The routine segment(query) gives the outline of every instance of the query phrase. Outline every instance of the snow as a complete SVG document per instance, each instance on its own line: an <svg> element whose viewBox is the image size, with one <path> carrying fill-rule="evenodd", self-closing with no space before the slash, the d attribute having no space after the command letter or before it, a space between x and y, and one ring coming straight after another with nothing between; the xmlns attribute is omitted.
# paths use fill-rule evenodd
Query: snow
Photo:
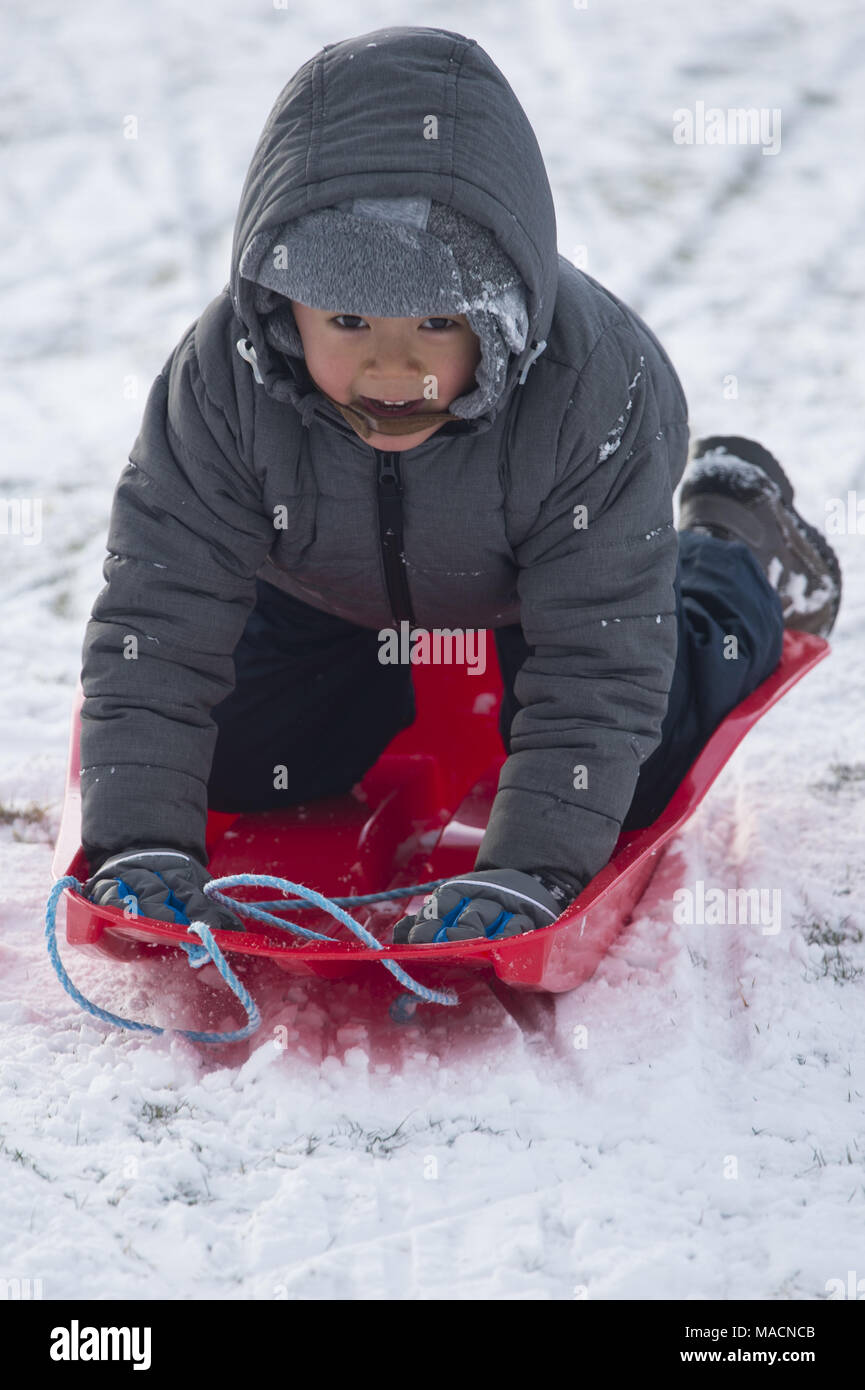
<svg viewBox="0 0 865 1390"><path fill-rule="evenodd" d="M198 1048L175 1034L136 1037L87 1018L59 988L43 946L43 915L62 800L70 709L86 618L99 588L112 490L137 432L148 388L184 329L226 281L233 216L249 157L271 103L291 73L321 46L380 24L378 6L337 0L305 11L216 1L159 7L47 0L35 9L8 6L0 20L10 99L4 112L3 323L12 325L0 388L3 497L21 502L21 530L0 536L4 659L0 667L0 1067L0 1278L42 1279L45 1298L368 1299L816 1299L863 1262L865 887L865 548L860 534L834 534L845 590L831 655L750 734L659 871L636 915L590 984L555 1001L552 1034L523 1032L495 1000L469 1018L423 1005L383 1049L355 988L250 979L268 1025L230 1054ZM554 188L562 252L587 248L586 269L646 317L682 374L695 433L746 435L765 443L789 470L804 516L820 526L830 499L862 491L861 200L860 122L865 14L845 0L692 7L686 0L575 6L532 0L507 24L492 0L466 7L443 0L434 24L476 37L510 79L538 135ZM76 984L104 1007L162 1024L232 1028L237 1019L211 966L194 974L178 961L116 965L64 949ZM781 890L781 930L675 923L672 894L694 884ZM673 112L708 107L781 110L781 151L765 159L758 145L674 143ZM23 533L27 499L41 501L40 542ZM410 5L387 19L416 24Z"/></svg>
<svg viewBox="0 0 865 1390"><path fill-rule="evenodd" d="M736 486L746 491L766 488L766 473L761 469L724 448L717 448L706 452L698 459L694 459L689 466L689 481L693 482L722 477L728 480L735 480Z"/></svg>
<svg viewBox="0 0 865 1390"><path fill-rule="evenodd" d="M644 359L641 355L641 368L635 375L628 388L628 396L625 408L608 434L604 444L600 446L598 453L598 463L603 462L620 448L622 434L626 427L630 413L633 407L633 398L632 394L641 375L644 364Z"/></svg>

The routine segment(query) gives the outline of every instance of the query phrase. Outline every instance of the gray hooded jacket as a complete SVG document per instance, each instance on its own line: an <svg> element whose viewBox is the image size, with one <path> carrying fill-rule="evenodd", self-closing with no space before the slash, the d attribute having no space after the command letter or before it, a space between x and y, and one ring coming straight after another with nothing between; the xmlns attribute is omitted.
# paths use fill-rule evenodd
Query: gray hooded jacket
<svg viewBox="0 0 865 1390"><path fill-rule="evenodd" d="M687 462L687 407L679 380L665 352L642 319L558 253L551 191L536 138L507 80L475 41L440 29L403 26L328 45L304 64L279 95L254 153L241 197L233 242L230 282L186 331L151 388L140 430L114 496L101 589L83 640L82 758L83 844L92 868L120 849L172 844L205 861L206 790L217 733L210 711L234 688L233 653L254 603L256 576L321 609L375 630L393 626L405 601L419 627L488 628L519 622L534 653L516 678L519 710L476 868L552 868L587 882L608 862L634 791L640 764L658 744L676 653L672 495ZM493 233L525 282L529 322L525 349L511 355L504 388L489 409L473 418L449 421L421 445L395 455L401 474L406 588L396 600L379 545L376 454L313 383L302 360L277 351L255 307L256 286L239 274L239 260L253 235L352 197L401 197L419 194L456 208ZM420 138L433 114L437 138Z"/></svg>

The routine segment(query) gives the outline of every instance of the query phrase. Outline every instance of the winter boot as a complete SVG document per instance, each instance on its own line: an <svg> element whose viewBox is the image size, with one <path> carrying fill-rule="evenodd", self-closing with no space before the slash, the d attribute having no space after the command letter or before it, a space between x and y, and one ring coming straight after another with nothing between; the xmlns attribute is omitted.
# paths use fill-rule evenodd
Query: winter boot
<svg viewBox="0 0 865 1390"><path fill-rule="evenodd" d="M757 442L739 437L712 436L696 441L681 490L679 529L708 533L722 539L743 542L751 549L781 600L785 627L828 637L835 622L841 598L841 574L838 559L821 532L806 522L793 507L793 488L777 460Z"/></svg>

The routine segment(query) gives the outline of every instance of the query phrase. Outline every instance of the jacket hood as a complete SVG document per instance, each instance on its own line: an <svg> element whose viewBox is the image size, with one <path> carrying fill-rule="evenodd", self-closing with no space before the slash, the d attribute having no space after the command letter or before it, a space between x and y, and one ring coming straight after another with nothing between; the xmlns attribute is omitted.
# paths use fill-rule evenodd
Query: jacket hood
<svg viewBox="0 0 865 1390"><path fill-rule="evenodd" d="M240 260L251 238L299 216L353 198L426 196L456 209L492 232L521 275L527 293L528 333L525 348L512 356L503 393L488 412L458 426L469 432L487 428L542 349L552 321L558 278L557 233L552 195L539 146L528 119L507 80L476 41L447 30L418 27L388 27L325 46L299 69L276 99L253 154L240 199L233 237L229 289L234 310L249 336L244 352L268 394L293 401L304 414L324 402L300 359L280 355L267 340L255 305L256 285L240 275Z"/></svg>

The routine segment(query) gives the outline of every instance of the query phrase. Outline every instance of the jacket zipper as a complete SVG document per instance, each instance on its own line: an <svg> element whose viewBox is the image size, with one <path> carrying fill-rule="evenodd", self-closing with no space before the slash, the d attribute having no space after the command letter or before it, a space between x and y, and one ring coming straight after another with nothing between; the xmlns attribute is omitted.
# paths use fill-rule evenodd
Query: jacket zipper
<svg viewBox="0 0 865 1390"><path fill-rule="evenodd" d="M402 497L402 487L397 452L375 451L378 462L377 486L380 540L387 590L395 625L407 619L411 626L415 626L404 556Z"/></svg>

